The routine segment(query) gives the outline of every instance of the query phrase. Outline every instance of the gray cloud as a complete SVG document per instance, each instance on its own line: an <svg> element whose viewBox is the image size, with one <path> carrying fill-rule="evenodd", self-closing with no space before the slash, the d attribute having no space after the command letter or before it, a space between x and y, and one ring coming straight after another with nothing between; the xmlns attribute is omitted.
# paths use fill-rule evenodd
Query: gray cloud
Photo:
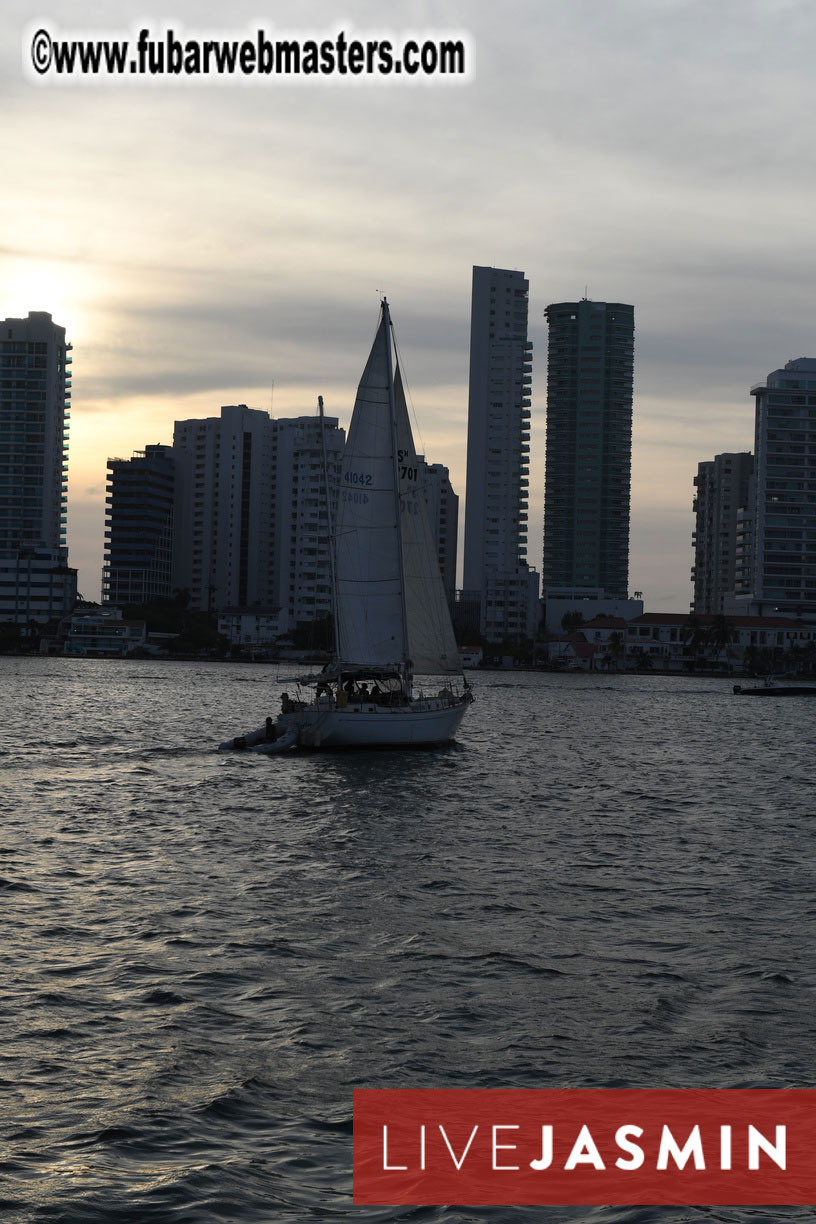
<svg viewBox="0 0 816 1224"><path fill-rule="evenodd" d="M816 354L813 232L816 9L809 0L581 0L507 4L418 2L385 9L373 0L354 0L347 13L358 32L460 26L470 33L475 55L474 80L467 87L36 89L20 75L21 31L31 17L27 0L11 0L0 33L0 81L15 120L0 135L4 174L0 298L4 315L20 309L11 290L30 259L60 268L75 327L75 422L83 438L81 487L97 487L120 404L137 403L169 432L186 399L206 397L213 409L243 393L265 407L271 381L293 401L330 387L341 417L347 410L375 322L378 289L391 298L409 384L451 452L437 456L455 466L464 450L471 264L521 267L531 279L530 332L535 343L531 542L541 533L532 519L542 489L547 303L582 296L633 302L636 308L635 431L632 573L655 600L687 606L691 484L698 458L751 444L751 385L792 356ZM258 15L256 4L177 1L172 15L192 30L242 29ZM99 6L87 0L53 0L48 11L66 30L100 29ZM323 29L338 23L336 7L320 0L303 17L275 16L277 27ZM129 5L105 6L105 29L129 28ZM84 511L81 549L90 547L91 507ZM52 309L37 298L27 309Z"/></svg>

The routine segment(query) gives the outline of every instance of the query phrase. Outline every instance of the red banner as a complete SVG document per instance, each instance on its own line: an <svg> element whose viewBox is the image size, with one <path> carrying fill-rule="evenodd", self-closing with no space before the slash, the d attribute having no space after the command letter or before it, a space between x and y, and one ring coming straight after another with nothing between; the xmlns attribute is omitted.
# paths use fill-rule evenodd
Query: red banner
<svg viewBox="0 0 816 1224"><path fill-rule="evenodd" d="M354 1202L361 1205L446 1204L488 1205L599 1204L617 1205L816 1204L816 1090L358 1090L354 1092Z"/></svg>

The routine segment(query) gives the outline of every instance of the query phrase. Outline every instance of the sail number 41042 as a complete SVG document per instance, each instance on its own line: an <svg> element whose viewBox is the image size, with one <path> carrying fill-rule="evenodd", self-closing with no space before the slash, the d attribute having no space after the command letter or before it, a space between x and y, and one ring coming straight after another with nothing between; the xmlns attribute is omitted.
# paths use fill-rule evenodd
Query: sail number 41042
<svg viewBox="0 0 816 1224"><path fill-rule="evenodd" d="M355 472L347 471L344 476L344 481L348 484L356 486L365 486L370 487L372 484L372 477L370 473Z"/></svg>

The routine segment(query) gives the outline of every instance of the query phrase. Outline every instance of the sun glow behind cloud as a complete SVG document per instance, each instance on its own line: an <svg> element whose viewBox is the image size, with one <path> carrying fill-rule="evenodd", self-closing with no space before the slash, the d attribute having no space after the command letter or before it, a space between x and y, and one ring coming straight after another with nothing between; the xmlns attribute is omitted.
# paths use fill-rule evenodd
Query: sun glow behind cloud
<svg viewBox="0 0 816 1224"><path fill-rule="evenodd" d="M25 317L32 311L45 311L51 314L55 322L65 327L68 340L84 341L88 334L88 306L95 296L95 278L85 270L75 268L73 264L21 255L7 255L4 260L3 277L3 310L6 317Z"/></svg>

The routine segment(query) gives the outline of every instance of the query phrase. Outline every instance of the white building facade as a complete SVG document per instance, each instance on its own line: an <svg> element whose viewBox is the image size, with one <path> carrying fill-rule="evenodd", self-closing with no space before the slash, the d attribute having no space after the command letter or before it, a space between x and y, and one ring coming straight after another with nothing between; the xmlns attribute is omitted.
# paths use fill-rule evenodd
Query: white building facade
<svg viewBox="0 0 816 1224"><path fill-rule="evenodd" d="M463 588L479 597L481 606L480 631L490 640L499 641L518 636L533 637L537 628L538 576L526 563L530 440L532 344L527 338L528 282L522 272L474 266L472 294ZM531 609L520 634L518 616L520 608Z"/></svg>
<svg viewBox="0 0 816 1224"><path fill-rule="evenodd" d="M273 421L272 544L274 560L270 602L285 612L289 629L327 617L332 611L329 520L327 510L330 501L333 522L336 515L339 478L345 435L336 418L326 417L321 428L320 417L304 415L294 418L281 418ZM324 438L326 457L325 470L323 454Z"/></svg>
<svg viewBox="0 0 816 1224"><path fill-rule="evenodd" d="M231 645L244 647L248 650L262 650L273 645L286 634L288 627L286 612L276 608L260 608L253 610L225 608L218 616L218 632L227 638Z"/></svg>
<svg viewBox="0 0 816 1224"><path fill-rule="evenodd" d="M173 563L173 588L189 590L191 609L216 612L223 608L272 603L272 483L274 427L268 413L241 405L222 406L220 417L175 422L173 449L178 464Z"/></svg>

